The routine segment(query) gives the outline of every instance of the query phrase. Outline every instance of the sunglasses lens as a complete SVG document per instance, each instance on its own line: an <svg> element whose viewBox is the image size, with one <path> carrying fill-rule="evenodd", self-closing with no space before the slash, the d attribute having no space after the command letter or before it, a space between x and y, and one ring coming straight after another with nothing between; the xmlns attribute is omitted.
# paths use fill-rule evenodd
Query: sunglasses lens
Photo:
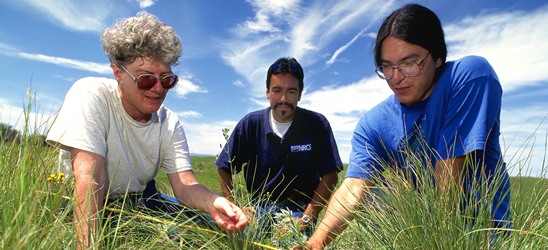
<svg viewBox="0 0 548 250"><path fill-rule="evenodd" d="M285 64L287 63L281 62L277 62L279 63L275 63L273 66L274 71L275 70L279 70L287 65Z"/></svg>
<svg viewBox="0 0 548 250"><path fill-rule="evenodd" d="M157 80L158 79L152 76L140 76L138 80L138 87L142 89L149 89L153 87Z"/></svg>
<svg viewBox="0 0 548 250"><path fill-rule="evenodd" d="M147 75L140 75L138 79L138 88L143 89L149 89L153 87L157 80L157 78L153 76Z"/></svg>
<svg viewBox="0 0 548 250"><path fill-rule="evenodd" d="M291 68L292 72L299 72L299 69L297 65L295 64L290 64L293 66Z"/></svg>
<svg viewBox="0 0 548 250"><path fill-rule="evenodd" d="M163 88L168 89L174 88L178 81L178 77L175 75L169 75L171 76L167 76L163 78L162 77L161 83L163 87Z"/></svg>
<svg viewBox="0 0 548 250"><path fill-rule="evenodd" d="M282 70L286 68L287 68L287 71L298 73L299 73L299 69L297 65L294 63L288 62L290 63L281 62L277 62L279 63L276 63L272 66L273 70Z"/></svg>

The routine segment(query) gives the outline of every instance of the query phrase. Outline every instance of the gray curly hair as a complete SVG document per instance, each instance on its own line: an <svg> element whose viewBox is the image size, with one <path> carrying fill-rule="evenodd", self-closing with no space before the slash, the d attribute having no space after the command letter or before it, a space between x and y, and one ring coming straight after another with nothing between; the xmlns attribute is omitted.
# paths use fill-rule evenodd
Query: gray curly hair
<svg viewBox="0 0 548 250"><path fill-rule="evenodd" d="M171 65L177 65L178 60L181 55L182 46L180 38L176 34L173 28L163 23L154 15L144 12L139 12L136 16L121 20L117 22L112 26L105 29L101 36L101 41L104 51L107 55L110 61L118 65L124 66L133 62L139 58L150 58L157 61Z"/></svg>

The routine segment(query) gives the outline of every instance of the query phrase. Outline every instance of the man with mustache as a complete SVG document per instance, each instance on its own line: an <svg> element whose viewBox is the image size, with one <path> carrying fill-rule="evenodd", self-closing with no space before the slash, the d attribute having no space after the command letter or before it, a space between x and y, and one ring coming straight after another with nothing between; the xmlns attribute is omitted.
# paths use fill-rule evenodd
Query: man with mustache
<svg viewBox="0 0 548 250"><path fill-rule="evenodd" d="M232 200L231 191L233 187L232 176L243 169L247 188L253 197L255 206L245 208L244 211L255 213L261 224L271 214L283 208L291 209L293 220L301 220L301 230L308 228L309 222L317 217L324 206L337 182L337 172L342 170L343 165L340 159L337 146L329 123L325 116L296 106L302 95L304 74L301 65L293 58L280 58L269 67L266 83L266 94L270 102L270 107L247 114L236 126L230 138L220 154L216 163L222 188L225 195Z"/></svg>

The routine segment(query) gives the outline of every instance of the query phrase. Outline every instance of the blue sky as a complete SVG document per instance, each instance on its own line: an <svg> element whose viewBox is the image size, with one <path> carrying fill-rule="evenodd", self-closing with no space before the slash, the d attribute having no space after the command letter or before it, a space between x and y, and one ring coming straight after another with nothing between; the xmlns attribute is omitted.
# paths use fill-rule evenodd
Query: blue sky
<svg viewBox="0 0 548 250"><path fill-rule="evenodd" d="M192 154L214 155L220 151L220 144L224 144L221 128L231 128L248 112L267 107L265 80L268 66L281 56L291 56L298 59L305 71L305 89L299 106L322 113L328 118L333 128L343 162L348 162L352 132L359 118L370 109L392 93L385 82L377 78L374 72L372 49L376 33L384 17L409 1L372 1L355 0L333 1L264 0L232 1L101 0L89 1L65 0L24 0L16 1L0 0L0 72L3 76L0 80L0 122L9 123L20 129L23 104L29 87L35 96L36 105L32 112L33 123L41 124L58 110L66 93L75 80L86 76L113 77L99 40L101 31L119 19L131 16L143 10L156 15L164 22L174 28L183 42L183 55L173 71L181 77L180 84L168 94L164 104L178 114L184 126ZM472 0L444 1L415 1L428 7L438 14L445 29L449 61L468 55L484 56L495 68L504 90L501 118L502 144L513 175L518 174L519 166L530 166L525 169L532 175L538 176L545 157L548 128L548 121L542 122L548 113L548 4L544 1L507 0L479 1Z"/></svg>

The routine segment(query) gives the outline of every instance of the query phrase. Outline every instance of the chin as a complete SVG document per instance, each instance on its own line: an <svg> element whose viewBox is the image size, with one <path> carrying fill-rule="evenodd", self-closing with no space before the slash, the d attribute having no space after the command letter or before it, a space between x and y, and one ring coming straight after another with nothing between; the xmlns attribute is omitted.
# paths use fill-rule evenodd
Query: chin
<svg viewBox="0 0 548 250"><path fill-rule="evenodd" d="M146 114L151 114L157 112L159 110L160 106L156 107L152 107L146 108L144 110Z"/></svg>

